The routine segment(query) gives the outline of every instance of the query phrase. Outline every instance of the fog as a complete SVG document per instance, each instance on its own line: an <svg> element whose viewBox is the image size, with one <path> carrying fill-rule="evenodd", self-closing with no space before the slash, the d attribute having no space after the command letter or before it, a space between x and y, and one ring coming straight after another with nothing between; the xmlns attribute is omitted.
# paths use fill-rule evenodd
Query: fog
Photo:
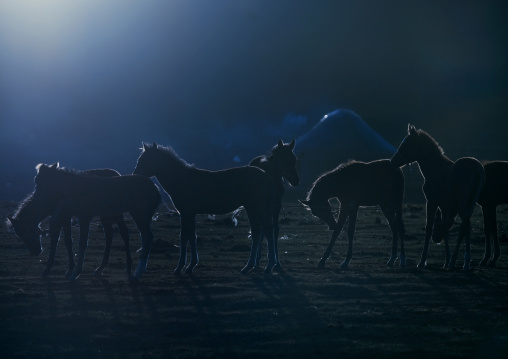
<svg viewBox="0 0 508 359"><path fill-rule="evenodd" d="M351 108L395 147L404 137L408 121L431 132L451 156L474 155L491 159L508 159L508 151L505 143L508 96L507 55L507 5L498 1L320 1L266 0L70 1L57 0L20 2L7 0L0 3L0 149L3 161L0 170L0 200L18 200L32 190L36 163L60 162L62 166L80 169L103 167L114 168L125 174L132 172L143 141L173 146L182 157L198 166L213 169L247 164L253 156L267 153L280 137L287 142L305 133L325 114L337 108Z"/></svg>

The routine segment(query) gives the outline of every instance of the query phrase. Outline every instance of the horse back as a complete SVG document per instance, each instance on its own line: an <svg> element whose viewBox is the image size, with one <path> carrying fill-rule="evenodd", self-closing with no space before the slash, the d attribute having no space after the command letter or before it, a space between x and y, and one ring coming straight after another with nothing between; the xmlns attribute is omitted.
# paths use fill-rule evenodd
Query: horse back
<svg viewBox="0 0 508 359"><path fill-rule="evenodd" d="M508 161L493 161L484 164L484 168L486 177L486 181L484 189L480 194L477 202L482 206L496 206L502 204L508 204Z"/></svg>
<svg viewBox="0 0 508 359"><path fill-rule="evenodd" d="M274 199L275 193L275 185L273 179L261 169L251 166L245 166L217 171L213 171L194 169L185 178L178 187L166 189L170 195L176 208L181 212L196 214L208 213L221 214L231 212L241 206L248 207L265 205Z"/></svg>
<svg viewBox="0 0 508 359"><path fill-rule="evenodd" d="M484 168L479 161L471 157L463 157L455 161L446 178L444 185L443 199L447 199L451 197L462 201L464 206L473 206L477 201L479 196L485 185L486 179Z"/></svg>
<svg viewBox="0 0 508 359"><path fill-rule="evenodd" d="M104 177L89 176L81 177L76 177L74 183L71 183L72 188L66 188L65 198L73 212L77 215L102 216L112 215L124 212L138 211L143 212L151 209L155 210L161 200L160 194L156 186L149 178L138 175L125 175L127 176Z"/></svg>
<svg viewBox="0 0 508 359"><path fill-rule="evenodd" d="M339 186L340 195L338 197L341 202L346 201L354 201L361 205L367 206L372 205L376 205L393 202L402 203L404 192L404 177L401 169L392 165L388 159L384 159L366 163L360 162L352 164L350 169L344 173L344 179Z"/></svg>

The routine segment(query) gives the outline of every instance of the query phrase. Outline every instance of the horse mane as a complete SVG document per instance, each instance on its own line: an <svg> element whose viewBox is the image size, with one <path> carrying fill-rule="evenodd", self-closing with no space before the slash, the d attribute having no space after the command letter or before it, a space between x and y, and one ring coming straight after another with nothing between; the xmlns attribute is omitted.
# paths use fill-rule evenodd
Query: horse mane
<svg viewBox="0 0 508 359"><path fill-rule="evenodd" d="M147 145L147 148L151 150L156 151L160 154L165 158L172 162L185 168L194 168L194 165L188 163L178 155L172 147L160 145L159 144L155 147L151 145Z"/></svg>
<svg viewBox="0 0 508 359"><path fill-rule="evenodd" d="M313 183L310 190L308 191L307 195L306 200L310 200L310 197L314 190L316 186L318 186L336 175L347 169L353 165L358 163L362 163L363 162L351 159L346 162L340 164L335 168L329 171L322 173Z"/></svg>
<svg viewBox="0 0 508 359"><path fill-rule="evenodd" d="M426 145L428 142L428 147L434 151L441 156L442 156L448 159L448 158L445 154L443 149L442 148L438 143L430 134L425 131L421 129L418 129L417 132L420 137L426 139Z"/></svg>

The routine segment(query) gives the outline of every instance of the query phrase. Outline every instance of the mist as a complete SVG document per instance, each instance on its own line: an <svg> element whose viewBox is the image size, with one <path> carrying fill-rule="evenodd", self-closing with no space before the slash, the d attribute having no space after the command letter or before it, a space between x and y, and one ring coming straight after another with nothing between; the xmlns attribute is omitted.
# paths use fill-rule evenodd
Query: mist
<svg viewBox="0 0 508 359"><path fill-rule="evenodd" d="M403 137L408 121L431 132L451 155L474 155L491 159L507 159L508 153L505 138L508 92L507 59L507 6L503 2L423 1L245 1L227 0L205 1L49 1L3 1L0 6L0 142L3 166L0 170L0 199L17 201L33 189L34 167L41 162L79 169L110 167L126 174L132 172L143 141L173 146L184 159L201 167L212 169L248 164L254 156L267 153L280 137L287 142L302 135L316 124L323 115L337 108L351 108L395 147Z"/></svg>

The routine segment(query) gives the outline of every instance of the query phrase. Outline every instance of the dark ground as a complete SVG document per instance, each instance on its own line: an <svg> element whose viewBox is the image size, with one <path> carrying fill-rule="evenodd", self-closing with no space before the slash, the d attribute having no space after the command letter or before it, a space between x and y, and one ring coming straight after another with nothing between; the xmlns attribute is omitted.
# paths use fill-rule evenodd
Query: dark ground
<svg viewBox="0 0 508 359"><path fill-rule="evenodd" d="M281 226L280 254L284 270L267 277L259 270L243 276L239 271L247 261L250 242L246 217L240 217L238 227L221 223L219 215L212 221L206 215L198 218L198 248L201 260L193 275L174 276L172 272L177 263L179 220L161 211L153 226L156 239L147 271L137 286L130 285L123 272L125 260L119 234L115 235L110 264L101 278L93 276L94 268L100 264L104 242L101 229L93 223L83 275L72 284L62 278L68 263L62 242L57 251L57 263L46 280L40 277L47 259L49 242L44 242L45 251L38 258L29 256L22 243L6 228L3 219L0 225L0 350L3 358L257 358L433 357L507 358L508 351L508 206L498 208L503 255L496 268L478 269L476 265L483 255L482 213L477 209L473 218L472 251L475 270L465 273L459 269L443 270L444 248L432 243L427 269L416 269L423 244L424 205L415 205L405 210L408 268L386 268L390 250L391 233L380 211L371 208L360 210L352 263L347 271L338 270L347 248L344 234L340 237L324 271L316 268L331 233L302 207L292 201L285 204L287 218ZM133 223L129 222L133 252L141 244ZM0 212L2 219L14 211L15 203L2 202ZM454 230L451 243L457 238Z"/></svg>

